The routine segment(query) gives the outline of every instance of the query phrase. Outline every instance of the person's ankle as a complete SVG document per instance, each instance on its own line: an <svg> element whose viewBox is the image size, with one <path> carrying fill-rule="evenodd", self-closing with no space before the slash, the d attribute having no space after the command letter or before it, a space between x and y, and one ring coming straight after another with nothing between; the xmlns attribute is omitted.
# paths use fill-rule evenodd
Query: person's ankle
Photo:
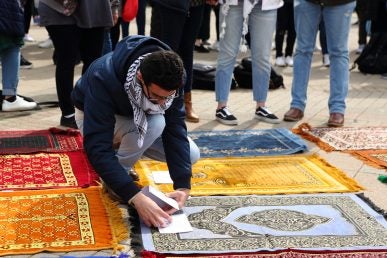
<svg viewBox="0 0 387 258"><path fill-rule="evenodd" d="M16 99L16 95L12 95L14 96L4 96L4 100L7 100L9 102L14 102Z"/></svg>

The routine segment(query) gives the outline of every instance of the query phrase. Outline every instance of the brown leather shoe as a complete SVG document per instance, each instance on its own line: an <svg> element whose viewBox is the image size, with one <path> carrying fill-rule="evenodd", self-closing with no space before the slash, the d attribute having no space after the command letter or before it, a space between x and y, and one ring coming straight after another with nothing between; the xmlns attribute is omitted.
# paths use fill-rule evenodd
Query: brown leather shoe
<svg viewBox="0 0 387 258"><path fill-rule="evenodd" d="M283 119L284 121L295 122L301 120L303 118L304 114L302 110L295 108L290 108L290 110L286 112Z"/></svg>
<svg viewBox="0 0 387 258"><path fill-rule="evenodd" d="M344 124L344 114L338 113L331 113L327 124L330 127L342 127Z"/></svg>

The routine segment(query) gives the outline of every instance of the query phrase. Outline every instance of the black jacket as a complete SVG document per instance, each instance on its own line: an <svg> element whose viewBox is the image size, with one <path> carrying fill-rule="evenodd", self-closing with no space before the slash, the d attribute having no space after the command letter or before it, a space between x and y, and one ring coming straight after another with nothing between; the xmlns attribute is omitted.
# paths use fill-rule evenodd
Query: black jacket
<svg viewBox="0 0 387 258"><path fill-rule="evenodd" d="M86 72L78 81L72 93L72 100L77 108L84 111L84 146L89 159L94 168L108 186L126 202L140 190L120 164L112 147L115 122L115 114L133 119L133 110L127 94L124 89L124 84L129 66L141 55L163 49L170 49L167 45L154 38L143 36L129 36L119 42L114 51L98 59L92 63ZM176 98L164 115L166 125L162 137L167 162L170 174L174 184L174 188L190 188L191 170L190 151L185 120L185 115L183 99L184 94L180 91L180 97Z"/></svg>
<svg viewBox="0 0 387 258"><path fill-rule="evenodd" d="M23 9L19 1L20 0L0 0L0 33L8 36L17 37L23 37L25 33L24 30L24 18Z"/></svg>

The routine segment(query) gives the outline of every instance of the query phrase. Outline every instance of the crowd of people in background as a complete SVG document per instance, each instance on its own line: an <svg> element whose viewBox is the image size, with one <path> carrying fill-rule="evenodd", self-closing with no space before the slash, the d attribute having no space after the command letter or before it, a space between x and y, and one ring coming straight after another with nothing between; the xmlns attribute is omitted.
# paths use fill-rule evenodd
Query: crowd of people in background
<svg viewBox="0 0 387 258"><path fill-rule="evenodd" d="M340 53L336 52L335 43L347 44L348 37L339 37L347 35L350 23L350 15L343 31L332 34L332 28L327 26L335 26L339 20L335 20L338 14L333 11L332 17L329 12L350 3L347 12L355 11L357 15L358 37L358 47L354 53L361 54L367 43L371 30L370 24L372 20L372 31L386 31L386 0L371 1L361 0L322 1L306 0L260 0L253 3L249 1L221 0L183 0L189 4L186 10L179 10L159 0L138 0L138 9L136 21L138 35L145 35L146 11L147 5L152 8L150 36L157 38L168 45L179 54L183 61L187 77L187 82L184 89L186 122L199 122L199 115L193 111L192 82L192 69L194 52L205 53L212 51L218 51L215 98L218 103L215 113L215 119L221 123L232 125L238 124L237 118L232 114L227 106L233 69L239 51L247 45L251 52L253 71L253 99L256 103L255 117L265 122L278 123L280 119L265 106L268 87L268 79L271 63L278 67L293 67L293 81L291 110L284 117L284 121L297 121L302 118L306 100L305 95L308 82L304 76L300 78L297 73L299 65L304 69L310 68L310 58L316 50L321 51L322 65L330 68L331 77L341 76L344 85L336 86L336 81L331 79L330 113L345 115L345 99L348 86L348 75L344 71L348 64L348 49L340 45ZM69 15L64 15L50 4L53 0L20 0L20 6L24 19L22 40L17 45L20 50L25 43L35 41L29 32L31 23L45 27L48 38L37 45L41 48L54 48L53 62L56 64L55 77L59 106L62 112L60 125L76 128L73 105L70 99L70 94L74 85L74 66L82 62L82 74L86 71L91 62L101 56L114 50L119 40L129 35L129 21L125 21L121 16L126 0L105 0L97 7L89 7L86 1ZM322 9L313 18L313 28L297 27L297 21L310 17L299 17L295 6L300 7L305 5ZM25 58L21 49L16 70L33 68L33 64ZM210 30L215 22L216 38L214 42L210 42ZM260 17L272 15L270 22L259 22ZM341 126L344 122L343 115L339 122L327 123L331 126ZM7 91L7 82L3 82L3 100ZM28 105L16 109L35 108L36 102L34 106ZM308 44L303 43L310 30L314 32L307 37ZM249 46L244 39L247 33L249 37ZM273 61L270 49L275 51ZM211 21L212 11L216 20ZM299 89L299 81L304 85ZM265 37L257 36L265 33ZM307 57L304 61L302 55ZM240 20L234 20L234 16ZM265 25L260 27L256 24ZM5 107L3 111L9 110Z"/></svg>

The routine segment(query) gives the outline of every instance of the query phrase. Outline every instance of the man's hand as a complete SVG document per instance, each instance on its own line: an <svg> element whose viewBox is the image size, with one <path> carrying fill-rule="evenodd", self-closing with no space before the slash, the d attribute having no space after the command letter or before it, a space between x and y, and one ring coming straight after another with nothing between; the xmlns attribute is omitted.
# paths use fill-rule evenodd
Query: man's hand
<svg viewBox="0 0 387 258"><path fill-rule="evenodd" d="M143 194L144 193L139 192L134 198L131 202L136 209L139 216L145 224L149 227L153 226L156 227L164 227L168 226L168 224L172 222L172 217L168 213L164 211L152 200L148 197Z"/></svg>
<svg viewBox="0 0 387 258"><path fill-rule="evenodd" d="M173 192L169 193L166 194L167 197L172 198L176 200L180 208L184 207L185 203L188 198L190 193L190 189L178 189ZM172 214L177 210L175 209L171 209L166 211L168 214Z"/></svg>

